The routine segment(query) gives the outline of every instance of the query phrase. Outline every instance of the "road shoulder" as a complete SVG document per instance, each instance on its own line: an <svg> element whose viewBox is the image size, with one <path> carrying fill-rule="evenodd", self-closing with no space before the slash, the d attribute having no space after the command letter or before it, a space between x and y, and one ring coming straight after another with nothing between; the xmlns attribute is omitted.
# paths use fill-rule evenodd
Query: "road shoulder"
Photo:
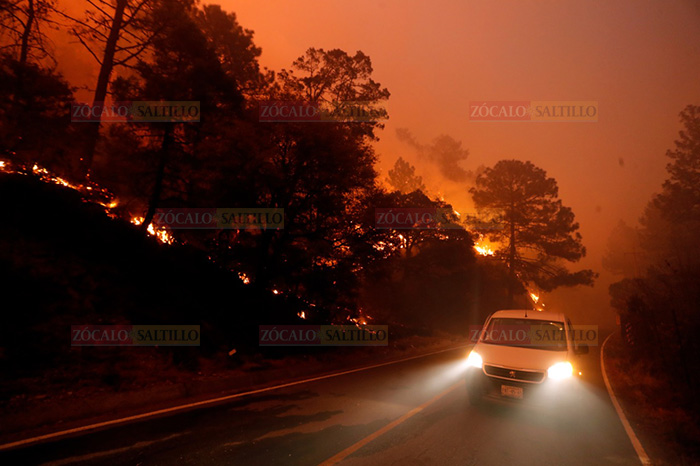
<svg viewBox="0 0 700 466"><path fill-rule="evenodd" d="M618 331L607 338L601 351L601 369L612 400L625 427L629 426L634 436L638 439L637 443L630 437L642 464L667 465L683 465L700 464L700 429L680 406L674 402L672 397L662 397L658 394L667 390L666 383L652 376L643 364L630 358L624 350Z"/></svg>

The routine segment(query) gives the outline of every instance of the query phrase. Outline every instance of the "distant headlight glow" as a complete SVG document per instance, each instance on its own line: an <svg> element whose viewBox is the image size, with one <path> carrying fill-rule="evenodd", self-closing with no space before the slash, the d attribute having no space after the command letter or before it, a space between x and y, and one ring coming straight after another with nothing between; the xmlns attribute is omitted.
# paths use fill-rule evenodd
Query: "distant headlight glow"
<svg viewBox="0 0 700 466"><path fill-rule="evenodd" d="M570 362L560 362L553 365L549 368L547 372L549 378L558 380L563 379L570 378L573 374L573 368Z"/></svg>
<svg viewBox="0 0 700 466"><path fill-rule="evenodd" d="M473 351L471 351L468 356L467 359L467 365L471 367L480 368L482 368L482 362L483 364L482 358L479 354Z"/></svg>

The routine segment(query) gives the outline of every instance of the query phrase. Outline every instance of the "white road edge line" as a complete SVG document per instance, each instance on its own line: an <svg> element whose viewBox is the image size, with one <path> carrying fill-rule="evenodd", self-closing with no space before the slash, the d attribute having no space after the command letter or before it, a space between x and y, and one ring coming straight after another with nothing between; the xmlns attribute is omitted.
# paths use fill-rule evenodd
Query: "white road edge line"
<svg viewBox="0 0 700 466"><path fill-rule="evenodd" d="M636 452L642 465L649 465L653 464L631 426L620 405L608 378L605 367L604 358L604 354L605 346L614 333L613 331L606 339L601 347L600 356L601 372L609 395L626 432Z"/></svg>
<svg viewBox="0 0 700 466"><path fill-rule="evenodd" d="M325 379L407 361L445 352L467 347L471 345L463 345L392 361L311 378L260 389L224 396L163 409L126 417L74 428L34 437L0 445L0 451L7 450L21 446L26 446L50 439L54 439L78 433L96 430L104 427L113 426L164 414L187 410L196 407L202 407L220 402L245 396L279 389Z"/></svg>

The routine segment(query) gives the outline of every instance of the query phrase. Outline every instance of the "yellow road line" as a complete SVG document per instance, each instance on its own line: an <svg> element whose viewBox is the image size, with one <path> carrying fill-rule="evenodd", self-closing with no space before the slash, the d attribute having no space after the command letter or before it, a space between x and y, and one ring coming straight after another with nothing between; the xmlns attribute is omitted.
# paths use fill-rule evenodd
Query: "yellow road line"
<svg viewBox="0 0 700 466"><path fill-rule="evenodd" d="M399 418L390 423L337 454L321 463L319 466L331 466L338 463L356 451L415 415L427 407L457 388L461 382L456 382L455 384L419 406L413 409Z"/></svg>

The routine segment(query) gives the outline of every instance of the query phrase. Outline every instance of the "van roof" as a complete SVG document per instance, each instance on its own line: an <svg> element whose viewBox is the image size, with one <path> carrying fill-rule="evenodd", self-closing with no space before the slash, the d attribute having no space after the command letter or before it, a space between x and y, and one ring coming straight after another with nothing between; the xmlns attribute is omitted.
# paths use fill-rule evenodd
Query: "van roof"
<svg viewBox="0 0 700 466"><path fill-rule="evenodd" d="M528 319L537 320L548 320L561 322L565 322L566 317L563 313L532 310L524 310L500 310L493 313L491 317Z"/></svg>

